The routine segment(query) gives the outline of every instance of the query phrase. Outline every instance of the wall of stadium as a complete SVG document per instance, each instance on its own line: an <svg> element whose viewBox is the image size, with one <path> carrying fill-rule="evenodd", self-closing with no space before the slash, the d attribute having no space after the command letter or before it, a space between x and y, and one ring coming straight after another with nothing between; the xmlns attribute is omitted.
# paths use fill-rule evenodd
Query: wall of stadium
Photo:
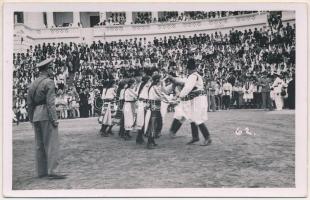
<svg viewBox="0 0 310 200"><path fill-rule="evenodd" d="M260 28L268 25L267 18L267 13L254 13L256 14L242 15L238 16L213 19L199 20L183 22L178 22L147 24L120 25L106 26L90 28L68 27L33 29L23 24L15 24L14 31L15 31L14 38L14 52L24 52L29 45L58 42L73 42L90 43L93 41L111 41L115 40L145 37L148 40L153 40L154 37L174 36L183 35L187 36L202 33L213 33L220 30L222 34L229 33L230 30L235 29L241 30L248 29ZM295 13L290 11L284 11L282 14L282 20L284 24L289 23L295 23ZM20 37L24 38L22 43Z"/></svg>

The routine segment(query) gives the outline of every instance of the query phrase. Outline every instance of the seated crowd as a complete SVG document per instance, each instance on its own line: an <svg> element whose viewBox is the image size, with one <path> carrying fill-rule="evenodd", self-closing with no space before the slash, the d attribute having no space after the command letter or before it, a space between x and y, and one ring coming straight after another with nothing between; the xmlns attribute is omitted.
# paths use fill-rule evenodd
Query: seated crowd
<svg viewBox="0 0 310 200"><path fill-rule="evenodd" d="M67 43L45 43L30 47L25 53L13 55L14 70L13 75L13 110L17 121L27 121L27 107L26 103L27 87L37 76L38 72L34 66L44 58L54 57L55 71L55 80L57 98L56 102L58 113L60 118L87 117L96 115L96 98L100 96L104 83L108 79L119 79L141 75L142 70L154 68L159 69L163 76L169 74L175 76L186 77L185 64L188 58L193 57L199 65L198 70L203 76L207 84L207 89L210 100L210 111L233 108L248 108L279 109L286 108L295 109L293 83L295 75L295 25L287 24L276 29L268 27L250 29L242 31L233 29L228 33L215 32L211 34L197 34L187 37L181 35L177 36L167 36L160 38L155 37L152 41L147 41L145 37L108 42L94 42L90 45L71 42Z"/></svg>
<svg viewBox="0 0 310 200"><path fill-rule="evenodd" d="M161 17L152 17L152 14L149 12L137 12L137 14L134 18L132 22L132 24L141 24L160 23L175 22L188 21L197 20L210 19L226 17L233 16L249 14L258 12L256 11L210 11L206 12L200 11L190 11L180 12L174 11L170 11L168 12L164 12L159 16ZM98 22L98 26L111 25L121 25L125 24L126 20L126 18L125 13L117 13L113 14L105 20L99 23Z"/></svg>

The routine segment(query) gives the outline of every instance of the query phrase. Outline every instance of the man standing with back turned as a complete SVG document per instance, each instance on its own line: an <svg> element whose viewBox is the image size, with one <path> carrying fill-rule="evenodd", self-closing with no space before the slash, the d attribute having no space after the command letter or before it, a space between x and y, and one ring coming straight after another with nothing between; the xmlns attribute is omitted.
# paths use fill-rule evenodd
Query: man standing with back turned
<svg viewBox="0 0 310 200"><path fill-rule="evenodd" d="M37 174L39 178L47 177L50 179L64 179L65 175L56 174L55 171L58 165L58 153L59 149L58 130L58 124L55 103L55 86L54 82L51 78L53 77L53 59L47 59L39 63L35 66L39 69L39 77L31 83L28 89L28 94L27 98L29 118L30 122L32 123L35 131L35 140L36 166Z"/></svg>

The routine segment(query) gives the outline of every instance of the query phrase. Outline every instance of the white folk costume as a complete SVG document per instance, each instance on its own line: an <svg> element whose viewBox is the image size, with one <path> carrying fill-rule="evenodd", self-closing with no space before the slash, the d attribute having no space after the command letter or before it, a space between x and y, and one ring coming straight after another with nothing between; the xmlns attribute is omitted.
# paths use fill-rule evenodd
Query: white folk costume
<svg viewBox="0 0 310 200"><path fill-rule="evenodd" d="M183 104L183 110L187 119L191 121L192 140L186 144L192 144L199 141L199 133L198 128L199 128L205 140L201 145L203 146L207 146L211 144L210 134L204 122L208 120L208 98L204 89L204 83L202 78L196 70L196 65L194 60L190 59L187 63L187 68L190 74L187 79L182 90L179 95Z"/></svg>
<svg viewBox="0 0 310 200"><path fill-rule="evenodd" d="M273 93L274 91L274 99L276 106L276 110L282 110L284 105L284 97L286 94L285 88L287 87L287 86L283 80L278 77L277 77L272 86L274 88Z"/></svg>
<svg viewBox="0 0 310 200"><path fill-rule="evenodd" d="M137 117L136 122L136 128L140 130L141 129L143 128L145 120L145 116L147 104L148 98L148 91L151 84L151 82L147 82L143 87L140 92L138 99Z"/></svg>
<svg viewBox="0 0 310 200"><path fill-rule="evenodd" d="M137 94L133 89L129 88L127 88L124 93L125 100L124 105L123 111L124 115L124 127L126 131L129 131L133 129L135 122L135 102L137 98Z"/></svg>
<svg viewBox="0 0 310 200"><path fill-rule="evenodd" d="M120 125L122 120L123 114L124 99L124 95L125 89L121 89L120 93L117 100L117 109L114 121L116 123L114 124L118 124Z"/></svg>
<svg viewBox="0 0 310 200"><path fill-rule="evenodd" d="M148 97L149 95L149 108L150 118L147 123L147 121L146 120L147 125L147 129L146 133L148 137L150 137L154 138L160 135L160 134L162 127L163 124L161 112L161 101L163 97L162 92L160 86L159 86L154 85L149 88Z"/></svg>
<svg viewBox="0 0 310 200"><path fill-rule="evenodd" d="M137 90L138 95L137 110L136 128L138 131L138 133L136 139L136 143L139 144L143 144L144 142L143 136L144 134L144 130L145 120L148 104L148 93L151 82L149 81L143 83L141 82L138 88L138 92Z"/></svg>
<svg viewBox="0 0 310 200"><path fill-rule="evenodd" d="M186 121L186 115L183 110L183 101L179 101L177 105L176 103L175 109L174 107L175 110L173 118L174 118L169 131L171 133L169 133L171 137L175 137L175 136L177 132L180 128L181 127L183 122ZM173 78L172 80L174 83L166 87L166 92L169 93L174 91L177 96L179 95L183 87L184 83L187 80L177 78Z"/></svg>
<svg viewBox="0 0 310 200"><path fill-rule="evenodd" d="M181 98L184 114L185 112L185 117L196 124L201 124L208 120L208 112L207 114L208 108L208 100L204 90L202 77L197 73L199 72L193 72L187 79L185 83L184 87L180 93L179 97Z"/></svg>

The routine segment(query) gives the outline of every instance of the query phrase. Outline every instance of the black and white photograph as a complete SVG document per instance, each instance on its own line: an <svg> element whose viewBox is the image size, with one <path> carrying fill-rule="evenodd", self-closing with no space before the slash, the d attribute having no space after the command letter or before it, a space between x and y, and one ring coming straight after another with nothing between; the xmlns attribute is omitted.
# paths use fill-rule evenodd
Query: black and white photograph
<svg viewBox="0 0 310 200"><path fill-rule="evenodd" d="M157 3L99 3L17 3L4 5L4 16L3 110L3 169L4 195L8 197L307 197L307 31L307 5L299 3Z"/></svg>

